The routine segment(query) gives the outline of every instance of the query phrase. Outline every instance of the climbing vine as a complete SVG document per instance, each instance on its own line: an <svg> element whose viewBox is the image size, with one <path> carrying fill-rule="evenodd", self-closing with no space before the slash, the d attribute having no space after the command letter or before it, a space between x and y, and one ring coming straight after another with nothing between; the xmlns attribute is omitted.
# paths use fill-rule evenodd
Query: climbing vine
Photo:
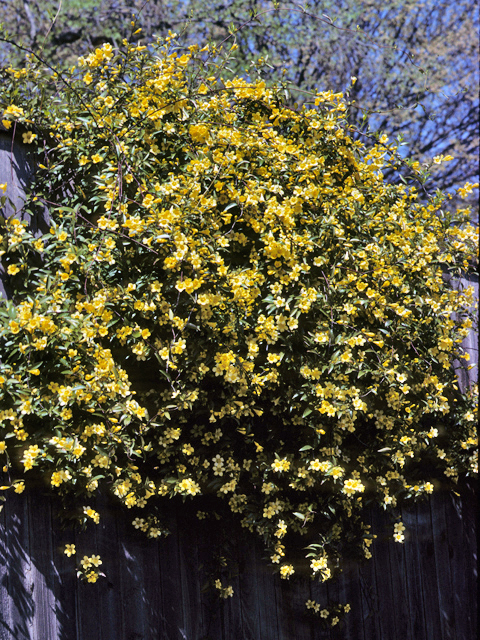
<svg viewBox="0 0 480 640"><path fill-rule="evenodd" d="M348 124L348 104L343 94L319 93L299 110L285 107L284 88L251 77L222 81L224 53L208 47L180 51L172 37L152 48L125 43L119 51L106 44L83 58L63 77L34 60L23 70L7 69L0 110L3 126L31 149L37 171L21 215L0 219L0 248L11 297L0 304L0 455L7 480L1 489L20 492L39 479L63 499L69 514L83 524L99 522L103 514L93 508L96 492L105 491L123 506L132 526L151 539L167 534L161 507L168 500L197 507L200 520L220 513L220 524L233 519L262 539L273 568L285 579L305 571L322 582L341 570L341 559L351 548L370 558L374 534L364 520L364 507L373 502L393 511L403 500L414 500L477 470L473 389L460 392L452 362L469 362L461 343L472 327L473 291L452 284L471 269L477 240L466 209L447 214L443 193L421 201L414 185L423 183L418 163L403 159L386 134L364 144ZM411 184L388 184L382 174L400 163L410 166ZM97 580L101 559L93 554L82 559L79 572L89 582ZM26 220L48 210L49 232L33 232ZM329 610L309 599L306 607L327 619ZM232 596L232 588L217 578L215 585L222 597ZM397 542L404 541L403 524L397 521L391 532ZM458 190L465 195L478 185L466 185ZM75 555L75 546L67 544L66 555Z"/></svg>

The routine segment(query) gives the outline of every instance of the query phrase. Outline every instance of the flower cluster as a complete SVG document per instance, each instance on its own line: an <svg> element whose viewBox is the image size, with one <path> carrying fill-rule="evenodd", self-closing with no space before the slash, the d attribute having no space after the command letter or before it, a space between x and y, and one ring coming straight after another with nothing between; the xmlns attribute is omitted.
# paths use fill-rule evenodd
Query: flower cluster
<svg viewBox="0 0 480 640"><path fill-rule="evenodd" d="M399 522L394 524L394 540L399 543L403 543L405 539L404 530L405 532L405 527L402 522Z"/></svg>
<svg viewBox="0 0 480 640"><path fill-rule="evenodd" d="M0 219L0 252L12 297L0 305L0 456L11 487L20 492L29 477L39 476L72 507L82 523L97 523L102 515L90 506L97 491L106 490L131 513L134 527L153 539L166 533L160 514L164 500L200 505L215 496L220 511L263 539L274 568L286 579L301 570L295 552L311 542L310 576L325 581L336 572L345 545L356 545L368 558L373 537L362 517L365 499L393 509L403 499L415 499L475 469L474 390L460 392L452 362L470 364L461 344L472 328L473 291L453 284L471 266L477 240L465 209L456 218L445 212L441 193L422 204L414 187L384 181L384 172L398 166L397 148L383 141L367 147L350 131L343 95L320 92L301 110L286 107L279 87L267 87L263 81L222 80L219 53L193 47L185 54L169 39L154 52L126 43L120 53L105 45L80 61L61 91L41 67L8 72L0 108L4 123L21 122L33 132L28 141L36 151L37 170L23 218ZM43 233L27 225L28 216L39 216L47 206L50 227ZM93 582L98 574L94 556L82 560L82 576Z"/></svg>
<svg viewBox="0 0 480 640"><path fill-rule="evenodd" d="M234 592L233 587L229 586L224 587L220 579L216 579L215 582L215 587L218 591L221 598L226 599L233 596Z"/></svg>
<svg viewBox="0 0 480 640"><path fill-rule="evenodd" d="M103 564L99 555L86 556L86 555L80 560L77 572L77 576L88 583L95 583L100 576L104 576L105 575L98 570L99 566ZM66 544L64 548L63 553L69 558L77 554L76 544Z"/></svg>
<svg viewBox="0 0 480 640"><path fill-rule="evenodd" d="M80 562L80 567L77 573L78 577L84 580L88 583L95 583L99 577L105 575L98 570L102 562L99 555L93 555L89 557L85 555ZM65 548L65 554L70 555L67 551ZM71 548L75 545L66 545ZM71 553L75 553L74 549Z"/></svg>
<svg viewBox="0 0 480 640"><path fill-rule="evenodd" d="M313 600L308 600L305 604L307 609L313 614L320 617L323 623L333 627L337 625L350 610L351 608L349 604L341 605L337 605L333 607L324 607L319 603Z"/></svg>

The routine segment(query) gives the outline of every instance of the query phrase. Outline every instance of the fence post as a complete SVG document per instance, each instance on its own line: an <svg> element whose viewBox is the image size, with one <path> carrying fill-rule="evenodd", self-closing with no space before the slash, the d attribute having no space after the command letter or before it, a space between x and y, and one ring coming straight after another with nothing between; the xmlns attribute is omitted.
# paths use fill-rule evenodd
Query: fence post
<svg viewBox="0 0 480 640"><path fill-rule="evenodd" d="M7 189L5 194L7 198L5 204L0 211L0 215L6 218L14 216L23 221L27 221L29 230L36 237L41 235L47 231L49 222L47 209L45 208L42 215L33 217L25 212L23 208L28 187L34 177L34 164L29 145L22 142L22 128L17 126L8 131L0 122L0 184L6 183ZM4 268L0 259L0 297L7 298L12 295L8 290Z"/></svg>
<svg viewBox="0 0 480 640"><path fill-rule="evenodd" d="M472 385L478 383L478 324L471 329L469 333L462 342L463 347L470 357L466 367L457 361L453 362L459 383L460 389L464 392ZM479 289L478 274L470 274L468 278L460 278L454 285L456 289L464 289L473 286L475 292L474 296L478 305L479 295Z"/></svg>

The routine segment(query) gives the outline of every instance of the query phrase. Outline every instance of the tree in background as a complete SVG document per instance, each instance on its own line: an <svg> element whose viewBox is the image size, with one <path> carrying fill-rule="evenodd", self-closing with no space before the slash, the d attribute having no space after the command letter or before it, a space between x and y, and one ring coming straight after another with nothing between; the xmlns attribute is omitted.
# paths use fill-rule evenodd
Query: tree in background
<svg viewBox="0 0 480 640"><path fill-rule="evenodd" d="M132 35L131 20L133 13L143 30L132 38L147 43L156 35L164 36L171 30L177 32L184 46L209 41L219 43L229 38L238 44L238 53L230 68L231 74L252 75L251 59L267 61L262 74L270 79L288 83L291 102L303 103L310 92L317 90L349 91L351 124L356 126L360 138L370 131L385 131L392 138L409 140L404 153L422 163L439 188L453 191L467 181L476 182L478 177L478 7L470 0L460 0L453 5L446 0L429 0L419 3L414 0L369 0L360 4L354 0L313 0L302 5L288 0L275 3L264 0L189 0L173 2L169 0L44 0L6 0L4 14L10 39L40 53L54 66L68 65L93 46L106 42L115 46ZM432 159L441 155L453 155L454 159L440 172ZM0 52L0 61L20 60L16 53L4 45ZM358 79L354 86L349 86L352 75Z"/></svg>

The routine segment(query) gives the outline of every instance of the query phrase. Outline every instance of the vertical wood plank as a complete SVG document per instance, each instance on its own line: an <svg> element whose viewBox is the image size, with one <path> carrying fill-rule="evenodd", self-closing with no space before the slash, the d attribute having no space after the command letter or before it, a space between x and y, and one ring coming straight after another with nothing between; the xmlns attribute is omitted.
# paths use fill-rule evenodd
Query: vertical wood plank
<svg viewBox="0 0 480 640"><path fill-rule="evenodd" d="M17 495L9 493L5 508L6 512L6 526L8 531L7 540L7 558L8 590L10 601L10 625L13 632L12 637L22 640L35 640L33 633L34 603L32 595L34 588L28 530L29 503L26 494Z"/></svg>
<svg viewBox="0 0 480 640"><path fill-rule="evenodd" d="M239 587L238 597L241 610L243 632L245 640L256 640L259 636L259 615L257 593L255 554L251 547L257 542L245 535L242 546L238 549L239 575L238 583ZM250 552L246 551L250 548Z"/></svg>
<svg viewBox="0 0 480 640"><path fill-rule="evenodd" d="M100 600L100 608L102 612L102 618L99 622L102 628L102 640L112 640L119 637L127 637L125 631L125 605L127 601L129 613L137 610L137 604L136 600L126 600L123 585L123 578L128 573L124 561L123 545L124 539L124 523L125 517L115 505L107 502L107 499L101 496L96 505L96 510L100 509L102 515L99 524L95 526L95 549L89 550L90 554L94 553L100 555L102 562L100 569L106 575L98 580L98 593ZM88 537L86 534L82 539L82 543L87 549Z"/></svg>
<svg viewBox="0 0 480 640"><path fill-rule="evenodd" d="M160 634L162 613L161 608L161 592L159 558L160 551L163 547L164 539L148 541L142 538L137 542L142 552L141 558L144 567L143 580L146 619L145 620L145 638L150 638L154 639L161 636ZM134 529L130 528L129 539L138 538ZM124 610L124 615L128 615L129 610L127 606Z"/></svg>
<svg viewBox="0 0 480 640"><path fill-rule="evenodd" d="M225 603L219 600L217 592L211 585L211 581L215 573L215 564L212 560L212 553L218 551L219 538L220 534L216 520L203 520L194 527L197 534L197 542L198 566L202 570L197 572L197 578L200 582L202 617L202 633L201 640L227 640L225 633L226 618L224 609Z"/></svg>
<svg viewBox="0 0 480 640"><path fill-rule="evenodd" d="M418 521L416 508L412 508L404 510L402 515L404 524L406 528L406 542L404 543L406 567L407 571L408 599L408 604L414 636L418 640L426 640L426 629L425 608L423 598L423 590L421 560L421 551L417 536L418 528Z"/></svg>
<svg viewBox="0 0 480 640"><path fill-rule="evenodd" d="M179 555L179 569L177 579L181 583L184 627L183 632L186 638L200 638L204 627L201 602L201 573L199 567L200 562L199 555L199 537L202 531L201 523L196 517L189 503L186 508L177 515L177 531Z"/></svg>
<svg viewBox="0 0 480 640"><path fill-rule="evenodd" d="M471 637L475 637L477 631L476 622L478 607L475 597L476 591L476 562L474 565L474 558L477 549L470 539L470 548L463 547L475 530L474 522L465 523L465 517L469 509L468 494L462 498L449 495L445 505L445 512L448 525L448 541L452 587L451 585L454 600L455 618L455 629L458 640L466 640Z"/></svg>
<svg viewBox="0 0 480 640"><path fill-rule="evenodd" d="M335 579L327 582L326 585L326 589L328 593L328 600L330 604L343 604L342 585L340 579ZM320 635L320 638L328 638L331 640L345 640L346 637L345 632L345 626L341 620L340 622L333 626L331 626ZM328 618L329 622L330 618Z"/></svg>
<svg viewBox="0 0 480 640"><path fill-rule="evenodd" d="M479 514L478 491L478 485L472 478L465 483L465 487L462 493L463 548L465 568L467 568L465 590L466 594L465 601L466 614L464 618L466 622L465 639L478 633L478 574L478 518ZM460 634L458 639L462 640Z"/></svg>
<svg viewBox="0 0 480 640"><path fill-rule="evenodd" d="M101 593L102 583L100 579L94 584L85 582L78 580L76 589L77 635L77 639L87 638L94 640L103 640L102 627ZM77 554L77 562L79 564L84 555L90 556L96 553L98 547L97 540L97 532L96 528L100 525L90 524L85 531L80 532L77 538L78 543ZM92 508L95 508L95 503L92 503Z"/></svg>
<svg viewBox="0 0 480 640"><path fill-rule="evenodd" d="M445 496L433 494L432 499L432 507L431 511L435 562L437 574L437 585L442 631L442 637L446 640L455 636L455 608L452 588L452 578L450 570L450 563L448 545L448 526L445 514L444 502Z"/></svg>
<svg viewBox="0 0 480 640"><path fill-rule="evenodd" d="M240 589L239 568L239 554L245 553L245 549L242 549L241 541L241 534L237 532L229 539L227 548L230 565L228 583L234 590L234 596L223 600L220 604L222 612L223 636L228 639L230 633L232 637L245 637L244 626L244 621L242 613L242 594Z"/></svg>
<svg viewBox="0 0 480 640"><path fill-rule="evenodd" d="M278 575L272 576L271 569L262 558L263 552L256 545L253 549L255 554L255 567L258 607L258 614L260 634L259 638L278 638L278 640L283 640L285 637L279 625L279 618L278 613L281 600L279 593L280 588Z"/></svg>
<svg viewBox="0 0 480 640"><path fill-rule="evenodd" d="M10 574L11 558L11 551L12 545L9 539L13 534L13 524L10 512L10 503L6 504L2 501L2 510L0 513L0 640L9 640L13 634L13 630L11 610L12 599L11 598L11 582L12 578ZM0 480L3 486L5 479L0 474Z"/></svg>
<svg viewBox="0 0 480 640"><path fill-rule="evenodd" d="M404 544L397 543L391 539L388 546L388 555L385 569L389 574L392 586L393 602L384 604L390 609L388 614L393 618L395 638L414 638L413 630L408 601L408 588L406 564Z"/></svg>
<svg viewBox="0 0 480 640"><path fill-rule="evenodd" d="M379 537L373 541L371 549L373 557L367 562L362 564L359 570L362 604L362 613L361 618L363 629L364 637L369 640L383 640L379 634L379 621L378 619L380 614L378 598L378 591L376 583L376 573L377 551L379 544ZM366 523L371 525L371 531L380 536L382 532L376 530L375 524L372 511L370 511L366 519ZM356 615L360 615L359 611Z"/></svg>
<svg viewBox="0 0 480 640"><path fill-rule="evenodd" d="M442 628L439 602L437 568L435 562L434 547L432 525L432 503L430 500L417 504L417 527L414 533L415 537L418 541L419 549L420 565L422 573L422 592L425 610L426 628L426 636L427 640L436 640L442 638Z"/></svg>
<svg viewBox="0 0 480 640"><path fill-rule="evenodd" d="M301 575L289 581L282 581L281 586L282 601L281 602L281 619L283 623L283 637L290 638L294 637L298 640L312 640L312 622L307 613L305 602L310 598L310 585L306 576Z"/></svg>
<svg viewBox="0 0 480 640"><path fill-rule="evenodd" d="M65 544L76 544L76 533L73 528L62 529L58 523L56 511L56 507L54 505L52 527L53 537L53 549L56 580L54 585L55 599L55 614L57 619L59 640L78 640L76 630L76 590L78 581L76 577L75 570L76 561L74 556L69 558L64 554Z"/></svg>
<svg viewBox="0 0 480 640"><path fill-rule="evenodd" d="M359 569L359 565L350 561L344 571L338 578L339 588L339 600L344 604L350 604L351 610L345 617L342 627L342 632L345 640L367 640L364 635L362 616L362 600Z"/></svg>
<svg viewBox="0 0 480 640"><path fill-rule="evenodd" d="M389 551L391 544L397 544L392 541L392 536L388 526L388 516L378 508L372 508L372 531L378 531L378 539L376 540L375 553L373 560L375 587L375 599L377 607L375 618L377 635L380 639L396 638L395 625L395 612L392 606L396 601L397 595L393 592L390 574L389 557Z"/></svg>
<svg viewBox="0 0 480 640"><path fill-rule="evenodd" d="M53 541L52 537L51 502L39 492L25 496L28 507L28 521L27 530L29 539L30 562L33 607L32 630L33 638L58 638L57 617L53 614L56 610L56 600L54 584L56 578L55 573Z"/></svg>
<svg viewBox="0 0 480 640"><path fill-rule="evenodd" d="M183 610L183 602L181 585L179 577L180 573L180 560L179 556L180 552L177 533L178 529L177 519L173 513L172 520L172 535L165 539L160 549L159 554L161 592L162 610L164 618L164 633L165 640L183 640L185 633L185 628Z"/></svg>

